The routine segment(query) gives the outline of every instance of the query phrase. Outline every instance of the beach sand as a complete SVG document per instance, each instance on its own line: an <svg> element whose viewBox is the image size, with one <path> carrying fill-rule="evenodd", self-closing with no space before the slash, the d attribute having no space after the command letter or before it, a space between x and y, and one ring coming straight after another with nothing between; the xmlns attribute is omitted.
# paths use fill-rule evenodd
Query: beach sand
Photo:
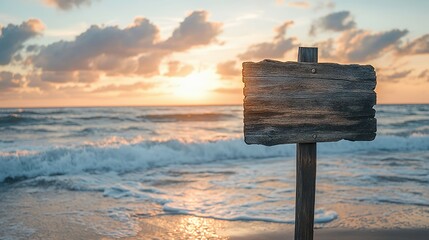
<svg viewBox="0 0 429 240"><path fill-rule="evenodd" d="M135 237L125 239L220 239L243 240L262 240L293 239L294 235L293 225L259 222L227 221L208 219L191 216L186 216L166 216L153 218L142 220L141 225L142 231ZM429 235L429 229L425 228L391 229L357 229L335 228L326 228L322 229L314 229L314 240L342 239L347 240L363 239L368 240L406 239L427 240Z"/></svg>
<svg viewBox="0 0 429 240"><path fill-rule="evenodd" d="M128 223L122 216L112 218L108 213L113 203L110 198L106 198L96 192L78 192L50 189L42 191L35 191L24 188L4 190L0 192L0 222L2 226L0 230L0 239L148 239L228 239L235 240L246 239L250 240L263 239L293 239L294 225L289 224L252 221L229 221L186 215L165 215L149 216L137 213L130 214ZM342 239L346 240L361 239L369 240L376 239L406 239L427 240L429 235L429 212L426 206L404 206L396 204L367 205L336 204L327 206L338 213L338 218L330 223L315 225L315 239ZM126 232L135 232L127 236Z"/></svg>
<svg viewBox="0 0 429 240"><path fill-rule="evenodd" d="M330 240L334 239L341 240L359 240L363 239L368 240L393 240L412 239L421 240L428 239L429 233L429 229L407 229L385 230L355 230L333 229L319 229L315 231L314 238L316 240ZM232 240L262 240L293 239L293 234L288 232L275 232L277 233L258 234L229 238Z"/></svg>

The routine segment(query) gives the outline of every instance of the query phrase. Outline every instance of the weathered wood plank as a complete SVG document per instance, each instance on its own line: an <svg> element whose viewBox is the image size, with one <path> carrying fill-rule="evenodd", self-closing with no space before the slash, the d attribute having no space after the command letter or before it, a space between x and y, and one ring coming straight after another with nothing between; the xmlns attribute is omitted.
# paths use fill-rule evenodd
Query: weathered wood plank
<svg viewBox="0 0 429 240"><path fill-rule="evenodd" d="M278 93L299 92L332 93L342 90L346 92L374 91L376 84L374 80L368 80L356 81L332 79L323 79L317 78L305 79L294 77L245 77L244 81L246 84L244 88L244 95L249 95L253 93L261 95L271 93L271 94Z"/></svg>
<svg viewBox="0 0 429 240"><path fill-rule="evenodd" d="M376 134L375 132L371 133L349 132L341 132L322 133L316 132L311 135L305 135L301 133L292 133L277 135L247 135L244 139L247 144L260 144L270 146L281 144L295 143L297 140L301 143L320 142L329 142L342 140L359 141L371 141L375 139Z"/></svg>
<svg viewBox="0 0 429 240"><path fill-rule="evenodd" d="M320 104L323 104L324 101L332 101L332 98L343 99L345 100L350 99L354 99L359 100L363 99L368 101L375 102L376 95L374 91L370 90L363 90L358 92L341 91L325 92L310 92L298 91L288 92L277 94L267 95L256 93L249 94L245 96L245 101L251 102L254 101L270 101L274 103L279 102L277 103L282 103L289 100L293 101L297 99L312 100L314 101L319 100Z"/></svg>
<svg viewBox="0 0 429 240"><path fill-rule="evenodd" d="M242 73L244 78L249 77L299 77L309 79L309 78L330 79L337 79L357 81L366 80L376 80L376 75L374 69L371 65L360 65L356 64L344 65L333 63L309 63L287 62L282 62L269 60L265 60L257 63L251 62L242 62L243 69Z"/></svg>
<svg viewBox="0 0 429 240"><path fill-rule="evenodd" d="M334 111L340 116L347 116L354 115L354 113L359 114L362 112L376 112L372 107L375 103L374 101L360 101L356 102L352 101L349 101L350 104L339 105L338 101L333 100L329 102L324 102L324 105L310 105L304 109L300 108L301 101L297 100L296 102L289 101L287 104L270 106L272 105L266 105L265 107L261 107L260 103L254 102L248 103L244 112L244 116L247 117L253 115L264 115L265 117L269 117L273 115L285 113L292 113L309 114L313 113L316 114L330 114ZM305 103L312 103L315 102L310 100Z"/></svg>
<svg viewBox="0 0 429 240"><path fill-rule="evenodd" d="M363 99L360 95L352 95L355 97L350 97L347 95L343 96L335 94L331 95L320 95L316 97L305 95L309 98L300 97L299 95L295 96L263 96L259 97L255 96L246 96L244 100L245 113L249 110L258 111L256 110L270 112L272 108L273 108L280 112L289 111L294 108L298 112L302 111L305 112L309 110L322 109L330 110L332 114L337 114L340 112L355 112L359 108L354 108L354 106L370 110L376 103L376 94L366 94Z"/></svg>
<svg viewBox="0 0 429 240"><path fill-rule="evenodd" d="M326 63L306 63L265 61L257 63L243 63L244 101L244 130L246 143L270 145L289 143L297 143L335 141L343 139L357 141L369 141L374 139L376 130L375 111L373 107L376 103L376 95L374 91L376 84L376 75L372 66L366 65L345 65Z"/></svg>
<svg viewBox="0 0 429 240"><path fill-rule="evenodd" d="M251 131L255 132L255 135L263 134L263 133L271 135L280 134L299 132L301 133L310 132L314 133L317 132L355 132L370 133L376 131L376 118L362 118L351 120L340 120L331 118L331 121L324 119L318 121L311 119L307 119L300 121L285 122L281 124L272 124L269 119L265 119L266 122L261 122L257 124L249 124L248 120L243 121L245 122L244 130Z"/></svg>
<svg viewBox="0 0 429 240"><path fill-rule="evenodd" d="M263 125L268 126L272 125L279 126L290 126L294 127L310 125L311 126L317 125L321 125L322 127L331 125L335 122L334 126L352 126L361 121L368 122L370 123L369 128L374 129L372 125L373 124L372 120L374 119L374 113L362 113L361 115L345 116L322 115L312 114L301 115L300 117L296 117L296 114L292 114L272 115L269 119L261 115L250 115L248 118L244 119L244 123L249 126L254 126ZM279 125L278 122L285 122ZM287 121L283 120L287 119Z"/></svg>

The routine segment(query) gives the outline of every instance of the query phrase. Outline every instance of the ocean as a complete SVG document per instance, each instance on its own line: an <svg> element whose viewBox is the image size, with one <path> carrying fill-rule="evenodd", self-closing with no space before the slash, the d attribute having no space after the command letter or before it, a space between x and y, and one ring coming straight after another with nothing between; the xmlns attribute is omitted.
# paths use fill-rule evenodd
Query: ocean
<svg viewBox="0 0 429 240"><path fill-rule="evenodd" d="M54 212L94 230L101 235L111 237L133 237L139 230L136 221L140 218L180 214L234 221L258 221L293 224L294 218L295 184L295 144L271 146L246 145L243 140L243 108L236 106L143 107L55 108L0 109L0 239L25 239L38 231L34 224L30 227L26 219L33 217L28 209L35 206L28 203L29 196L58 195L72 193L74 197L85 196L85 201L92 204L59 210ZM342 221L339 213L330 207L334 204L381 206L387 204L401 206L404 212L397 213L395 208L384 214L401 219L420 210L429 208L429 105L376 105L378 127L376 140L369 142L342 141L330 143L318 143L316 210L315 222L319 228ZM55 205L72 200L64 197L61 201L38 197ZM364 227L366 220L362 218L355 221L356 227ZM45 213L46 218L55 213Z"/></svg>

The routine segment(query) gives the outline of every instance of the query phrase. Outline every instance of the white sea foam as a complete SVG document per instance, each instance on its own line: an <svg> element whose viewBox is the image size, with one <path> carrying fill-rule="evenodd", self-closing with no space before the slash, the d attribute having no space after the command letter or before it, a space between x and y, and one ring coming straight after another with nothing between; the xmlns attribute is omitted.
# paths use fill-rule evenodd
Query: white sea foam
<svg viewBox="0 0 429 240"><path fill-rule="evenodd" d="M109 146L85 146L66 148L56 148L31 154L26 153L25 155L0 153L0 181L4 181L7 178L29 178L39 176L45 176L63 174L75 174L85 172L107 172L112 171L121 173L170 165L179 164L194 164L237 159L250 159L292 155L293 151L291 147L277 147L271 148L260 146L246 146L240 139L239 139L212 142L200 142L188 143L176 140L166 141L144 141L137 144L125 144Z"/></svg>
<svg viewBox="0 0 429 240"><path fill-rule="evenodd" d="M88 145L73 147L63 147L40 151L18 151L14 153L8 152L0 152L0 181L17 178L30 178L40 176L75 174L86 172L107 172L111 171L121 173L179 164L199 164L220 161L227 161L239 159L247 159L251 161L262 158L281 157L290 157L295 155L295 148L293 144L270 147L255 145L247 146L241 138L215 141L195 142L185 142L177 140L161 141L143 141L136 143L121 142L110 145ZM319 143L318 153L324 155L353 154L383 152L429 151L429 137L414 137L378 136L374 142L353 142L343 141L331 143Z"/></svg>
<svg viewBox="0 0 429 240"><path fill-rule="evenodd" d="M259 221L281 223L293 224L295 222L294 217L294 209L290 209L288 208L286 212L282 209L272 209L272 212L268 214L266 211L254 211L247 209L239 209L242 211L229 211L214 213L205 211L204 209L196 210L192 210L173 207L167 204L162 208L165 212L173 214L185 214L197 216L202 217L208 217L216 219L234 221ZM322 209L315 209L314 222L317 223L325 223L330 222L334 220L339 216L335 211ZM279 214L280 211L284 214Z"/></svg>

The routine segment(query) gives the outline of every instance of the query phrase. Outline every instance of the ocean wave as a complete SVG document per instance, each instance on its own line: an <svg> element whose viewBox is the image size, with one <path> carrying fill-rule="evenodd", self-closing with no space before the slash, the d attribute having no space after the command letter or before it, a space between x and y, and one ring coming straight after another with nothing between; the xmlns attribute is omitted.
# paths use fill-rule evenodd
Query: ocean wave
<svg viewBox="0 0 429 240"><path fill-rule="evenodd" d="M387 204L385 203L404 205L409 205L420 206L429 207L429 204L426 197L419 194L410 193L398 192L394 193L396 194L386 195L369 196L361 197L357 197L357 199L361 202L366 202L378 204Z"/></svg>
<svg viewBox="0 0 429 240"><path fill-rule="evenodd" d="M158 134L154 131L144 127L132 126L129 126L125 127L118 127L114 128L104 127L89 127L81 129L75 130L64 136L71 137L78 137L85 136L98 135L102 133L108 133L113 134L119 132L123 133L126 132L134 132L138 131L140 133L149 133L153 136L157 135Z"/></svg>
<svg viewBox="0 0 429 240"><path fill-rule="evenodd" d="M202 164L210 162L241 159L252 161L263 158L284 157L290 157L295 156L295 145L291 144L269 147L258 145L246 145L241 138L224 140L199 142L188 142L176 140L158 141L147 141L124 140L112 142L87 144L74 147L57 147L42 151L23 154L13 154L6 152L0 152L0 182L6 179L23 178L30 178L40 176L47 176L55 174L71 174L85 172L106 172L110 171L123 173L177 164ZM408 138L392 136L381 136L370 142L354 142L344 141L319 144L318 151L320 155L367 154L389 152L424 151L429 150L429 137L412 137Z"/></svg>
<svg viewBox="0 0 429 240"><path fill-rule="evenodd" d="M402 122L389 124L390 126L397 127L404 127L421 126L425 126L429 125L429 119L425 118L426 119L420 119L406 120Z"/></svg>
<svg viewBox="0 0 429 240"><path fill-rule="evenodd" d="M111 121L123 121L138 122L138 120L136 119L124 117L113 116L97 115L98 116L93 116L71 117L70 119L88 121L106 120Z"/></svg>
<svg viewBox="0 0 429 240"><path fill-rule="evenodd" d="M25 109L12 109L9 111L4 111L0 113L4 113L11 114L32 115L43 115L62 114L66 114L71 112L69 110L65 110L53 109L52 110L48 109L31 109L33 110Z"/></svg>
<svg viewBox="0 0 429 240"><path fill-rule="evenodd" d="M175 164L195 164L234 159L253 159L292 155L293 151L292 148L279 147L275 148L270 148L262 146L246 146L241 139L230 140L211 142L202 142L188 143L176 140L162 141L145 141L134 144L117 144L105 146L91 145L87 145L67 148L65 147L55 148L31 154L24 154L26 155L0 153L0 182L7 179L22 178L22 177L29 178L40 176L48 176L58 174L72 174L84 172L105 172L112 171L120 173L165 166Z"/></svg>
<svg viewBox="0 0 429 240"><path fill-rule="evenodd" d="M62 119L48 116L27 116L19 114L11 114L4 116L0 116L0 127L17 126L24 126L40 124L52 125L53 124L64 124Z"/></svg>
<svg viewBox="0 0 429 240"><path fill-rule="evenodd" d="M23 116L18 114L8 114L10 115L0 117L0 126L4 126L15 125L26 123L33 123L41 120L37 118Z"/></svg>
<svg viewBox="0 0 429 240"><path fill-rule="evenodd" d="M44 133L52 133L56 132L56 131L44 128L23 128L9 127L5 127L1 129L4 132L21 133L37 133L35 134Z"/></svg>
<svg viewBox="0 0 429 240"><path fill-rule="evenodd" d="M182 113L178 114L154 114L142 115L138 117L153 122L174 122L195 121L219 121L228 119L233 117L235 116L230 114L214 113Z"/></svg>

